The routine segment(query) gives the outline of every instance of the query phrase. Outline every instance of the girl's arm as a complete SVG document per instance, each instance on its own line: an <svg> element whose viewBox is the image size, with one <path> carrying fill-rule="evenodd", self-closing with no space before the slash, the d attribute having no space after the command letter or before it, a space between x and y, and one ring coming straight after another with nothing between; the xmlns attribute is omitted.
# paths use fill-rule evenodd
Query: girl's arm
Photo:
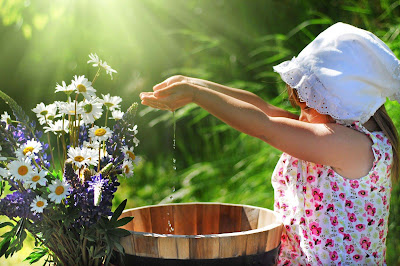
<svg viewBox="0 0 400 266"><path fill-rule="evenodd" d="M177 75L179 76L174 76L161 83L154 86L153 90L156 91L164 88L176 82L185 82L210 89L227 95L240 100L251 104L257 107L270 117L286 117L294 119L299 119L298 115L292 113L286 110L277 107L268 103L261 98L255 94L251 92L239 89L233 88L209 81L205 80Z"/></svg>
<svg viewBox="0 0 400 266"><path fill-rule="evenodd" d="M185 82L178 82L171 85L155 91L141 94L142 103L159 109L174 110L191 102L195 103L234 128L249 135L259 138L280 150L300 159L334 167L336 171L349 178L358 178L367 174L371 168L373 161L370 138L361 133L337 124L313 124L283 117L271 117L254 105L214 90Z"/></svg>

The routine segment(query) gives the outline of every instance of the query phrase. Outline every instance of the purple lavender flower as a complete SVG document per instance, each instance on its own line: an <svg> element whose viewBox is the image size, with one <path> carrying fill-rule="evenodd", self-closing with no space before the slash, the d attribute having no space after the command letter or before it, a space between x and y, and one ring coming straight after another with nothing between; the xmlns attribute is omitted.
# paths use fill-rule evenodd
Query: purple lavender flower
<svg viewBox="0 0 400 266"><path fill-rule="evenodd" d="M41 219L40 214L34 214L30 209L30 205L35 197L35 193L29 190L23 192L17 191L13 192L12 194L8 194L7 196L0 200L0 214L8 216L10 219L15 217L26 218L33 220L37 220Z"/></svg>
<svg viewBox="0 0 400 266"><path fill-rule="evenodd" d="M88 226L96 223L101 216L108 216L112 215L111 209L112 205L112 200L119 184L116 178L103 178L102 174L98 174L91 177L91 181L87 181L83 183L74 182L75 187L69 197L68 204L72 204L76 207L80 209L80 217L76 221L74 225L75 227L84 226ZM95 196L100 190L100 198L95 200Z"/></svg>

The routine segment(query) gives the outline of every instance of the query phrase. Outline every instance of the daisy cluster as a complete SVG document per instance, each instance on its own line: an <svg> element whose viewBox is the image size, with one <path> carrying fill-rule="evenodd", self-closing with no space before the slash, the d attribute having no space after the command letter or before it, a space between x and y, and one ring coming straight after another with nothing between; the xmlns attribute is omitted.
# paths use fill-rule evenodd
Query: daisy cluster
<svg viewBox="0 0 400 266"><path fill-rule="evenodd" d="M15 120L6 112L1 115L0 136L0 182L6 181L14 192L0 199L0 213L12 218L16 217L41 220L43 215L51 215L57 212L59 205L69 208L74 208L79 210L74 226L83 226L95 223L100 217L111 215L112 200L119 184L117 177L121 176L129 177L133 175L133 167L140 161L133 150L138 146L139 141L136 136L138 132L133 120L136 112L137 104L132 105L125 114L121 109L122 98L108 94L103 94L99 98L93 84L103 69L111 76L117 72L104 61L100 60L96 54L90 54L88 63L99 69L92 81L82 75L74 77L68 85L65 81L55 85L55 93L63 93L66 101L56 101L50 104L40 103L32 109L47 136L47 143L42 141L45 137L41 132L34 130L36 124L20 122L18 109L14 109ZM106 124L113 124L112 128Z"/></svg>

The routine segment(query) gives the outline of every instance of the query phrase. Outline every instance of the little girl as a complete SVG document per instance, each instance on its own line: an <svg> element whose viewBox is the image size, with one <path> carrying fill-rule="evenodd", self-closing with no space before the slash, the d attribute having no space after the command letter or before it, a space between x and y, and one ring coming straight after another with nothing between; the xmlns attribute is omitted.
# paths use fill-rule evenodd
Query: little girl
<svg viewBox="0 0 400 266"><path fill-rule="evenodd" d="M283 151L272 177L275 194L275 209L281 216L285 227L278 265L358 265L385 265L385 244L388 226L391 179L396 180L398 176L398 141L397 132L383 105L387 98L400 100L400 62L383 42L371 33L343 23L337 23L323 32L296 57L274 67L286 84L291 101L302 109L300 116L270 105L252 93L203 80L181 76L174 76L155 86L152 92L141 93L142 104L160 109L173 110L193 102L238 130L258 138Z"/></svg>

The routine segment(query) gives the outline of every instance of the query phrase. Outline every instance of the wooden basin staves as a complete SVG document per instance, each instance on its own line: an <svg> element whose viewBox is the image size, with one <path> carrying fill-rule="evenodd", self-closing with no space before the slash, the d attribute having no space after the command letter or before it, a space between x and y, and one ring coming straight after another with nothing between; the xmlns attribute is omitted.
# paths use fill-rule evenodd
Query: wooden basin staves
<svg viewBox="0 0 400 266"><path fill-rule="evenodd" d="M260 254L276 249L279 245L283 226L276 213L268 209L244 205L213 203L181 203L149 206L126 210L121 217L134 216L134 220L122 228L132 231L131 235L120 240L125 250L126 254L138 256L154 258L187 260L192 259L205 259L228 258Z"/></svg>

